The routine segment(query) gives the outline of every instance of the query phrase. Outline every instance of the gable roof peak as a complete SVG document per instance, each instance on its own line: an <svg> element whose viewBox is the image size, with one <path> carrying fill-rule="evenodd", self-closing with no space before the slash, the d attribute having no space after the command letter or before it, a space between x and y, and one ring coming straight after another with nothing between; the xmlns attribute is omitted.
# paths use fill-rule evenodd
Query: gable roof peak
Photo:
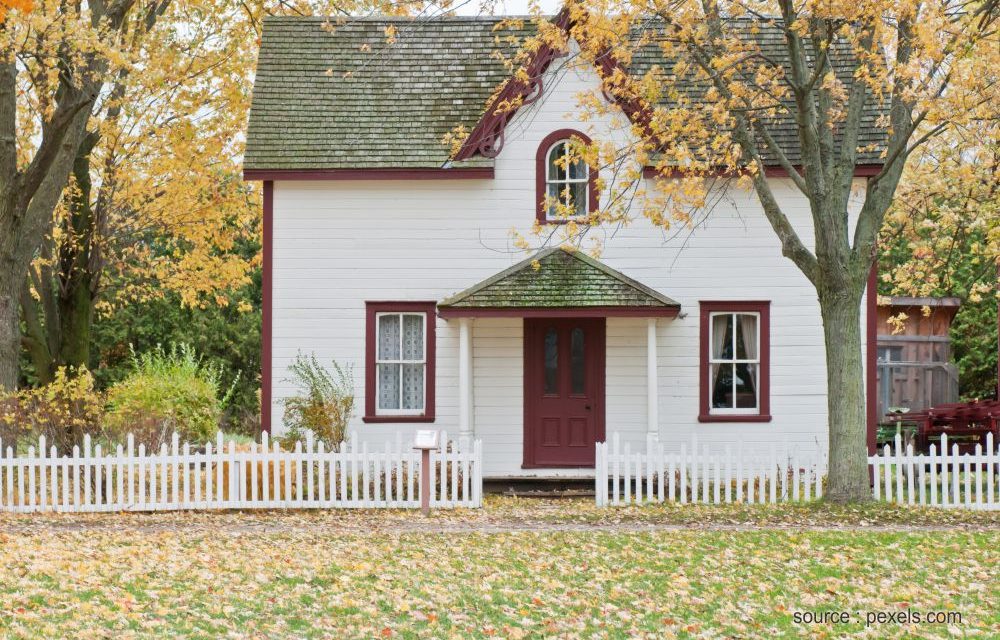
<svg viewBox="0 0 1000 640"><path fill-rule="evenodd" d="M577 249L562 246L543 249L534 255L440 302L439 310L446 314L460 310L491 309L525 310L529 309L590 308L612 309L616 308L645 309L659 313L674 314L679 308L679 303L651 288L627 276Z"/></svg>

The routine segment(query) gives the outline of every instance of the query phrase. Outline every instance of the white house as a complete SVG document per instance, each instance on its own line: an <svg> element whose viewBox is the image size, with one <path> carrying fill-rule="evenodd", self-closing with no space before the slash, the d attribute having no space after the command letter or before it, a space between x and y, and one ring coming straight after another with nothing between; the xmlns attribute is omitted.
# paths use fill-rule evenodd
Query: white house
<svg viewBox="0 0 1000 640"><path fill-rule="evenodd" d="M517 112L500 114L486 104L509 72L495 57L494 18L444 18L413 23L400 19L365 19L331 27L319 18L267 18L264 27L247 142L245 178L264 181L263 426L280 433L284 398L293 392L285 369L299 352L354 367L358 413L351 428L374 445L427 427L482 439L486 477L584 477L593 473L594 443L614 431L638 444L650 437L675 448L696 434L701 443L825 447L827 419L824 344L815 290L786 258L753 193L731 187L696 227L666 234L637 213L635 223L621 229L594 229L605 246L598 259L552 247L536 255L514 249L511 229L528 234L537 218L546 223L543 194L570 191L579 207L601 204L585 164L560 172L552 164L573 136L587 140L627 135L627 112L581 121L577 97L600 86L597 71L543 49L528 66L531 83L506 85L527 98ZM806 200L776 171L772 185L797 228L808 230L811 219ZM473 133L454 158L441 138L459 124ZM877 151L863 156L855 178L860 186L876 167ZM396 27L396 42L386 43L386 26Z"/></svg>

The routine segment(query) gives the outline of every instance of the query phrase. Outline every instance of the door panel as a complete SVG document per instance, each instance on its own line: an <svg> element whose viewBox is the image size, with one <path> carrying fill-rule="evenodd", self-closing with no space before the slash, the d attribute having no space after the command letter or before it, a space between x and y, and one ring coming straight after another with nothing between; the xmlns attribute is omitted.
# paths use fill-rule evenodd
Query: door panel
<svg viewBox="0 0 1000 640"><path fill-rule="evenodd" d="M525 319L524 346L524 398L525 404L524 467L593 467L595 459L595 443L604 438L605 340L605 320L601 318L581 318L535 319Z"/></svg>

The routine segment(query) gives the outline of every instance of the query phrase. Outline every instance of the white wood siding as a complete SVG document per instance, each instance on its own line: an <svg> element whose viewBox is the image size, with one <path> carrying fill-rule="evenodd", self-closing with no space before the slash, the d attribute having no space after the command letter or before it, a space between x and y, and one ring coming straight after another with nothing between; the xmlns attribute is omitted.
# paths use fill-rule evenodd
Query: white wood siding
<svg viewBox="0 0 1000 640"><path fill-rule="evenodd" d="M521 111L508 129L506 146L497 160L494 180L276 182L274 186L272 425L281 430L282 398L292 393L285 370L298 350L354 367L358 416L350 428L376 444L402 430L406 438L422 424L363 424L365 300L440 300L527 257L513 248L511 227L527 233L535 217L535 158L538 142L554 129L576 128L595 136L622 135L611 120L583 123L573 121L579 94L597 82L592 72L557 70L543 100ZM753 194L732 188L697 227L660 231L640 217L626 229L593 231L606 244L601 261L681 302L682 316L657 321L660 439L669 447L688 441L695 432L701 442L793 443L826 447L825 361L819 312L814 290L797 268L780 254L779 245ZM771 300L771 423L697 423L699 300ZM485 476L536 475L545 471L522 471L522 325L519 319L477 319L473 326L475 436L483 439ZM645 436L645 319L609 319L607 326L607 429L639 443ZM437 319L437 429L457 430L458 324ZM789 180L774 179L773 188L806 244L813 244L808 205Z"/></svg>

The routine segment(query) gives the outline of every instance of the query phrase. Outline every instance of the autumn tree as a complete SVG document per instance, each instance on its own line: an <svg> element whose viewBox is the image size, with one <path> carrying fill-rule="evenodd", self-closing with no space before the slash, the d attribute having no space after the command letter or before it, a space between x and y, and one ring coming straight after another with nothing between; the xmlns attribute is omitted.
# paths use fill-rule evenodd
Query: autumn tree
<svg viewBox="0 0 1000 640"><path fill-rule="evenodd" d="M952 326L952 341L963 398L979 398L994 396L997 390L997 291L1000 254L1000 104L994 103L994 116L951 129L926 145L907 167L883 228L880 241L880 289L884 294L918 296L957 296L963 301ZM900 317L900 323L909 322L910 318Z"/></svg>
<svg viewBox="0 0 1000 640"><path fill-rule="evenodd" d="M753 190L783 250L815 288L821 313L826 352L830 455L828 498L836 502L870 498L866 448L866 419L859 307L875 260L878 234L910 157L925 143L948 129L985 117L996 96L1000 53L996 31L998 8L996 0L923 2L897 1L852 2L801 0L615 0L570 5L571 34L583 49L579 55L603 71L602 93L615 98L612 105L595 96L580 99L584 111L591 113L627 104L635 115L627 148L602 140L578 151L591 165L621 167L625 157L638 160L605 180L611 203L584 223L562 225L561 234L585 233L587 227L626 223L638 198L644 215L663 228L689 223L708 207L721 179L731 178L735 186ZM766 176L776 166L808 201L812 224L796 227ZM544 44L565 48L562 32L543 23L526 52ZM877 152L877 170L860 184L855 175L860 156ZM652 46L664 62L641 72L631 63ZM658 193L642 189L642 165L656 166ZM795 161L778 131L794 130ZM882 134L877 141L865 140L875 123ZM884 114L874 123L867 118L873 111ZM864 199L852 216L852 200Z"/></svg>
<svg viewBox="0 0 1000 640"><path fill-rule="evenodd" d="M332 15L344 18L369 12L420 13L436 3L380 0L278 0L252 3L218 0L121 0L69 4L52 0L31 4L22 0L7 0L0 30L0 369L0 389L15 386L21 335L18 310L23 301L30 350L43 372L61 363L83 362L95 295L107 275L101 269L112 264L155 276L150 282L184 292L184 300L204 299L212 289L239 277L240 261L219 259L231 233L231 204L246 195L231 171L241 141L231 125L245 116L245 106L231 101L247 95L261 16L271 12ZM143 247L149 245L137 230L155 228L166 232L169 259Z"/></svg>
<svg viewBox="0 0 1000 640"><path fill-rule="evenodd" d="M92 108L105 89L107 81L123 67L122 32L138 0L116 0L106 3L72 4L43 0L26 11L24 7L9 10L0 28L0 388L14 388L17 374L17 357L20 346L19 303L29 267L47 230L73 167L77 150L84 137ZM155 13L157 1L141 4Z"/></svg>
<svg viewBox="0 0 1000 640"><path fill-rule="evenodd" d="M247 283L251 262L231 249L242 238L255 236L259 209L250 190L240 179L240 135L244 127L255 44L254 15L228 0L177 0L170 6L162 2L155 13L133 16L135 23L123 31L128 40L128 56L137 63L118 72L95 105L73 165L68 186L54 212L51 229L31 267L21 300L25 331L23 339L39 382L48 382L60 366L90 365L91 328L96 307L109 314L120 303L159 297L176 290L185 305L226 303L225 290Z"/></svg>

